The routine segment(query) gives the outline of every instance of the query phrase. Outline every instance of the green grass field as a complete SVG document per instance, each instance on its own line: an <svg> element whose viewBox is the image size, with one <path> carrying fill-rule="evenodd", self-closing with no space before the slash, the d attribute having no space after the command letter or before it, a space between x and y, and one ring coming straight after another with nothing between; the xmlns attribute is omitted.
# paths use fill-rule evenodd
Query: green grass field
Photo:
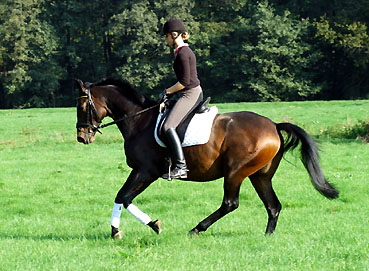
<svg viewBox="0 0 369 271"><path fill-rule="evenodd" d="M121 225L124 235L123 240L111 240L109 223L115 195L129 174L123 151L123 140L115 126L106 128L93 144L86 146L76 142L76 113L74 108L14 110L0 110L0 270L245 270L369 270L369 225L368 221L369 191L369 145L356 137L368 134L369 100L353 101L217 104L221 112L248 110L267 116L277 122L288 121L299 125L317 139L321 147L321 163L326 176L341 192L339 200L327 200L312 187L306 171L298 159L298 152L285 156L289 163L283 160L274 179L274 187L283 207L275 234L271 236L264 235L268 215L248 180L244 181L241 191L239 208L216 223L198 237L187 237L187 232L219 206L222 199L222 180L206 183L168 182L160 178L133 202L153 218L163 221L163 233L157 236L149 227L143 226L128 213L123 211Z"/></svg>

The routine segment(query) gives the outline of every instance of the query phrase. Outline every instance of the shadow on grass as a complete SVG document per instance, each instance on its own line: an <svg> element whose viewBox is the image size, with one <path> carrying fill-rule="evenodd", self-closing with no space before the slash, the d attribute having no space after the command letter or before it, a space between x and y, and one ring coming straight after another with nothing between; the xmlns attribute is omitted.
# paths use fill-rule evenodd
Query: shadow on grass
<svg viewBox="0 0 369 271"><path fill-rule="evenodd" d="M23 240L44 241L65 241L78 240L99 241L103 241L112 240L110 234L103 234L99 235L93 234L87 234L81 233L81 235L60 235L52 233L50 233L43 235L36 235L21 233L10 233L8 234L4 233L0 233L0 239L14 239Z"/></svg>
<svg viewBox="0 0 369 271"><path fill-rule="evenodd" d="M121 239L112 239L109 232L101 234L86 234L82 232L80 235L72 234L59 234L55 233L39 234L15 233L0 233L0 239L22 240L39 241L56 241L60 242L71 241L76 241L111 242L115 242L119 247L124 241L124 246L127 247L136 248L137 246L142 247L148 247L152 246L157 245L160 239L158 235L154 233L138 235L140 234L134 234L134 233L129 236L126 236Z"/></svg>

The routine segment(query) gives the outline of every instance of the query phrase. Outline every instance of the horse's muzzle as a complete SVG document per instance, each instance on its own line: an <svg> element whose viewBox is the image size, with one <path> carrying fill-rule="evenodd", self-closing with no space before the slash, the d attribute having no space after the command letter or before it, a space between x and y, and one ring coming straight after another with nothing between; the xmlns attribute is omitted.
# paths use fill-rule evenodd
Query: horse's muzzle
<svg viewBox="0 0 369 271"><path fill-rule="evenodd" d="M77 141L84 144L89 144L95 141L95 139L94 135L82 132L78 132L77 135Z"/></svg>

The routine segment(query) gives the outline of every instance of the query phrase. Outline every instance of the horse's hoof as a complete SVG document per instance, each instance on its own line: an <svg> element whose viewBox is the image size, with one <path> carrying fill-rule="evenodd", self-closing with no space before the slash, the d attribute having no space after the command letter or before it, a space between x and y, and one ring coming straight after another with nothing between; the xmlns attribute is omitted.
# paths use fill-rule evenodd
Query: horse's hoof
<svg viewBox="0 0 369 271"><path fill-rule="evenodd" d="M156 221L151 221L148 225L158 234L160 234L162 230L161 224L162 226L162 224L160 220L154 220Z"/></svg>
<svg viewBox="0 0 369 271"><path fill-rule="evenodd" d="M119 229L112 226L112 236L111 234L112 239L122 239L123 235L122 231L119 230Z"/></svg>
<svg viewBox="0 0 369 271"><path fill-rule="evenodd" d="M199 231L195 228L193 229L190 231L189 231L188 235L191 236L199 236Z"/></svg>
<svg viewBox="0 0 369 271"><path fill-rule="evenodd" d="M113 235L112 236L113 239L118 239L118 240L123 238L123 234L122 231L119 231Z"/></svg>

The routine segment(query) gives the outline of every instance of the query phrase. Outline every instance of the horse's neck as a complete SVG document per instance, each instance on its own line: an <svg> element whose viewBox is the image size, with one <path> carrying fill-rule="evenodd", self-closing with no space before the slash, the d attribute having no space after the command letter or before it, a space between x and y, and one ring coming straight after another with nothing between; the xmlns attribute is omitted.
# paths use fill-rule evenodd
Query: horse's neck
<svg viewBox="0 0 369 271"><path fill-rule="evenodd" d="M135 103L129 102L125 98L120 95L113 95L110 99L109 105L112 115L111 117L116 121L123 118L128 118L116 124L121 132L125 140L127 140L135 136L142 131L148 127L149 127L152 122L153 118L155 114L153 110L150 110L140 114L140 111L145 110L144 106Z"/></svg>

